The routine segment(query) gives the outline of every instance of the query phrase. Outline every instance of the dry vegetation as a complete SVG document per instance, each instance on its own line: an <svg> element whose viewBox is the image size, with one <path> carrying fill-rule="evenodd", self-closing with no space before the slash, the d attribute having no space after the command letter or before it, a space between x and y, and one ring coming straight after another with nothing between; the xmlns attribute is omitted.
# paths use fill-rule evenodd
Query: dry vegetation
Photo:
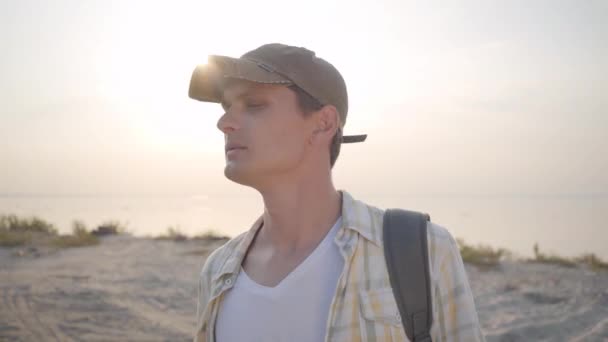
<svg viewBox="0 0 608 342"><path fill-rule="evenodd" d="M160 240L169 240L178 242L183 241L192 240L215 241L229 240L229 237L220 234L213 230L210 230L203 233L190 238L185 234L181 232L179 226L170 226L165 234L156 237L153 239Z"/></svg>
<svg viewBox="0 0 608 342"><path fill-rule="evenodd" d="M598 271L608 271L608 262L606 262L602 260L594 254L592 253L590 254L585 254L577 258L576 259L579 264L582 264L587 266L593 270Z"/></svg>
<svg viewBox="0 0 608 342"><path fill-rule="evenodd" d="M461 255L464 262L483 268L491 268L499 265L502 258L510 253L506 250L502 248L498 249L485 245L476 245L478 246L468 245L463 239L457 239Z"/></svg>
<svg viewBox="0 0 608 342"><path fill-rule="evenodd" d="M526 260L527 262L536 263L553 264L565 267L570 267L585 266L595 271L608 271L608 263L602 260L593 253L584 254L578 257L570 258L565 257L554 254L546 254L540 251L538 243L536 243L533 248L534 254L534 258Z"/></svg>
<svg viewBox="0 0 608 342"><path fill-rule="evenodd" d="M601 259L596 255L592 253L584 254L578 257L570 258L565 257L554 254L548 254L541 252L537 243L533 246L534 257L522 260L528 263L536 263L549 264L572 268L581 266L586 267L594 271L608 271L608 262ZM475 246L467 244L463 239L457 239L461 255L464 262L470 264L487 269L499 266L501 261L505 258L512 258L512 253L506 249L500 248L497 249L486 245L479 245Z"/></svg>
<svg viewBox="0 0 608 342"><path fill-rule="evenodd" d="M126 226L117 221L106 221L99 225L95 230L89 231L83 221L72 221L72 234L59 234L54 225L35 216L25 218L12 214L7 215L0 215L0 247L23 247L34 248L43 246L47 247L66 248L88 246L99 244L100 237L127 233ZM485 269L497 267L504 258L512 257L512 253L506 249L493 247L486 245L470 245L461 239L457 239L461 255L464 262ZM583 266L595 271L608 271L608 263L591 252L574 258L569 258L553 254L548 254L541 252L539 247L536 243L533 248L534 257L522 260L529 263L553 264L565 267L576 267ZM155 237L156 240L165 240L178 242L192 240L198 240L208 242L220 242L230 239L214 230L210 230L190 238L180 230L179 226L170 226L165 234Z"/></svg>
<svg viewBox="0 0 608 342"><path fill-rule="evenodd" d="M72 234L59 234L54 225L44 220L34 216L34 217L23 218L13 214L0 216L0 246L5 247L45 247L66 248L88 246L99 244L99 236L109 235L122 233L126 231L125 227L114 221L106 222L90 232L82 221L72 221Z"/></svg>
<svg viewBox="0 0 608 342"><path fill-rule="evenodd" d="M534 254L534 258L526 261L536 263L553 264L565 267L573 267L577 266L576 260L570 259L560 256L553 254L546 254L541 252L537 243L533 246Z"/></svg>
<svg viewBox="0 0 608 342"><path fill-rule="evenodd" d="M156 240L169 240L179 242L188 240L187 236L181 232L179 226L176 227L170 226L165 234L155 237Z"/></svg>
<svg viewBox="0 0 608 342"><path fill-rule="evenodd" d="M2 215L0 218L0 246L11 247L21 246L39 240L47 240L57 235L57 229L51 224L37 217L25 218L21 218L15 215Z"/></svg>
<svg viewBox="0 0 608 342"><path fill-rule="evenodd" d="M74 221L72 225L72 235L60 235L56 237L53 241L53 245L60 248L77 247L95 245L99 243L99 238L95 235L88 231L85 224L81 221Z"/></svg>
<svg viewBox="0 0 608 342"><path fill-rule="evenodd" d="M214 230L209 230L201 234L195 236L191 239L198 240L217 241L224 240L228 240L231 238L229 237L221 234Z"/></svg>
<svg viewBox="0 0 608 342"><path fill-rule="evenodd" d="M90 233L96 236L102 236L113 235L124 234L128 233L126 226L122 224L118 221L110 220L111 221L106 221L100 225L94 230Z"/></svg>

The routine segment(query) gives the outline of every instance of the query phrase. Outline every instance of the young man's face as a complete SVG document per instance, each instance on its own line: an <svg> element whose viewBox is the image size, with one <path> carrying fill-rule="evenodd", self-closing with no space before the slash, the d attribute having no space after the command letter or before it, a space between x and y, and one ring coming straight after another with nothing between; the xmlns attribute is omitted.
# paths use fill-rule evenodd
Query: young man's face
<svg viewBox="0 0 608 342"><path fill-rule="evenodd" d="M255 187L262 187L278 176L286 175L298 168L306 158L309 149L307 143L313 131L312 121L304 116L299 107L295 93L285 86L255 83L246 81L232 81L224 88L222 105L226 113L219 119L217 126L225 134L226 150L226 160L225 173L226 177L238 183Z"/></svg>

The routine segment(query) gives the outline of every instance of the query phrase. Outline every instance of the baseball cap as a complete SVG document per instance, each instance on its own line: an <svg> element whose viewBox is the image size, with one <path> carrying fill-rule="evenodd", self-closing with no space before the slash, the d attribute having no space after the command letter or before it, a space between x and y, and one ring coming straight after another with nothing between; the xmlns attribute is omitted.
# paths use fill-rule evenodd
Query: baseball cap
<svg viewBox="0 0 608 342"><path fill-rule="evenodd" d="M246 53L239 58L215 55L209 56L207 64L197 66L193 72L190 83L189 92L189 97L200 101L220 103L222 99L223 87L227 79L238 79L267 84L295 85L303 90L322 104L335 106L340 115L342 128L346 122L348 107L348 99L345 81L337 69L331 64L323 59L316 56L315 52L302 47L298 47L275 43L263 45ZM343 135L342 143L364 142L368 135L362 135Z"/></svg>

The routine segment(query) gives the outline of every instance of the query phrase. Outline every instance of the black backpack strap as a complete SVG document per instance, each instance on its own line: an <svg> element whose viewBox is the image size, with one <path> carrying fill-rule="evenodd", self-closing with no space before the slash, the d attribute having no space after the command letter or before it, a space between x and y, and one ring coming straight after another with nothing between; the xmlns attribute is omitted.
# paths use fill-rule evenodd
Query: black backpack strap
<svg viewBox="0 0 608 342"><path fill-rule="evenodd" d="M397 209L389 209L385 211L383 228L384 252L391 284L406 334L412 342L431 342L430 329L432 322L432 314L427 237L427 221L431 220L427 214Z"/></svg>

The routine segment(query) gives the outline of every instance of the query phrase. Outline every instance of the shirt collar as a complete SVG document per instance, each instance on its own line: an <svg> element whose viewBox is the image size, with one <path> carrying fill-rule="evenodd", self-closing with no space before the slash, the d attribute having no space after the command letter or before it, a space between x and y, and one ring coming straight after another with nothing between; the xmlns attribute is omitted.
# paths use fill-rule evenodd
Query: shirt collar
<svg viewBox="0 0 608 342"><path fill-rule="evenodd" d="M256 234L263 224L263 218L261 215L246 233L244 237L237 242L232 240L236 242L236 246L226 246L227 250L231 250L233 252L227 254L225 258L220 263L219 271L213 276L212 280L216 280L226 275L230 274L230 275L238 273L241 267L242 262Z"/></svg>
<svg viewBox="0 0 608 342"><path fill-rule="evenodd" d="M381 246L379 227L383 223L377 222L379 215L374 215L373 210L378 210L354 199L348 192L341 190L342 198L342 225L339 232L336 237L336 242L341 249L347 248L345 246L350 245L347 241L349 234L345 234L347 230L354 231L375 244ZM251 227L242 239L238 241L236 246L225 246L234 251L227 255L220 263L219 272L214 275L212 280L216 280L228 275L238 274L243 260L256 234L263 224L263 218L261 215Z"/></svg>
<svg viewBox="0 0 608 342"><path fill-rule="evenodd" d="M343 227L355 231L368 240L379 246L382 245L380 233L380 229L382 224L381 219L382 215L378 215L373 212L379 210L353 198L347 191L341 191L342 195L342 211Z"/></svg>

